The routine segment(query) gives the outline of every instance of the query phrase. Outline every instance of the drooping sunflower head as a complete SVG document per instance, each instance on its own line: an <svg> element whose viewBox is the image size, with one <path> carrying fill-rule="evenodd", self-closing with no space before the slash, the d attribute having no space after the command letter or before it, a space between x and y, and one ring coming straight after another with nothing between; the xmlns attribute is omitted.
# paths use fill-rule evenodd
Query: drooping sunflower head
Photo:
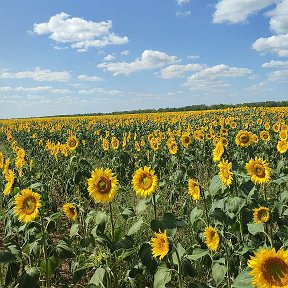
<svg viewBox="0 0 288 288"><path fill-rule="evenodd" d="M215 162L220 161L221 158L224 152L224 147L221 141L218 141L218 142L215 147L213 151L213 161Z"/></svg>
<svg viewBox="0 0 288 288"><path fill-rule="evenodd" d="M7 183L3 192L3 193L5 196L9 194L13 186L15 180L15 176L13 170L9 169L6 171L5 172L5 179L7 182Z"/></svg>
<svg viewBox="0 0 288 288"><path fill-rule="evenodd" d="M113 150L117 150L119 148L120 142L117 137L113 136L111 140L111 146Z"/></svg>
<svg viewBox="0 0 288 288"><path fill-rule="evenodd" d="M206 227L204 232L205 242L207 246L210 250L215 251L218 249L220 241L220 237L218 231L214 228L211 226L207 226L209 227Z"/></svg>
<svg viewBox="0 0 288 288"><path fill-rule="evenodd" d="M134 190L135 190L136 194L140 196L145 198L155 192L155 191L157 184L157 176L156 176L154 171L148 167L146 165L144 168L140 168L134 173L132 181Z"/></svg>
<svg viewBox="0 0 288 288"><path fill-rule="evenodd" d="M39 208L41 207L40 198L41 198L40 194L34 192L30 189L23 189L15 198L15 204L14 209L15 213L19 220L19 221L24 223L32 221L38 216L39 212Z"/></svg>
<svg viewBox="0 0 288 288"><path fill-rule="evenodd" d="M252 137L252 133L245 130L240 130L237 134L235 140L236 144L239 146L244 147L248 147L253 141Z"/></svg>
<svg viewBox="0 0 288 288"><path fill-rule="evenodd" d="M279 142L278 140L277 148L278 152L282 154L284 154L288 149L288 142L285 140L280 140Z"/></svg>
<svg viewBox="0 0 288 288"><path fill-rule="evenodd" d="M271 170L268 166L266 162L266 161L261 158L256 157L255 159L251 159L246 165L246 169L251 178L251 181L256 184L261 184L266 183L270 180L271 174Z"/></svg>
<svg viewBox="0 0 288 288"><path fill-rule="evenodd" d="M253 219L255 223L264 223L269 221L270 217L269 209L266 207L261 207L253 209Z"/></svg>
<svg viewBox="0 0 288 288"><path fill-rule="evenodd" d="M231 171L232 165L232 164L227 161L229 160L222 160L218 165L219 171L219 175L223 184L227 186L230 186L232 182L233 176L233 172Z"/></svg>
<svg viewBox="0 0 288 288"><path fill-rule="evenodd" d="M63 210L65 214L70 220L75 221L76 221L78 215L77 208L71 203L67 203L63 205Z"/></svg>
<svg viewBox="0 0 288 288"><path fill-rule="evenodd" d="M257 287L274 288L278 288L282 287L284 288L288 287L288 251L281 249L276 252L275 248L269 249L263 248L256 252L254 257L253 255L249 261L248 259L248 265L251 269L250 274L252 277L252 284Z"/></svg>
<svg viewBox="0 0 288 288"><path fill-rule="evenodd" d="M201 195L200 194L200 189L199 182L197 180L193 179L189 179L188 184L188 191L190 195L191 195L193 200L199 200Z"/></svg>
<svg viewBox="0 0 288 288"><path fill-rule="evenodd" d="M116 194L118 183L116 176L115 177L110 169L99 168L92 171L91 176L92 177L88 179L88 191L91 197L97 202L103 202L101 203L111 202Z"/></svg>
<svg viewBox="0 0 288 288"><path fill-rule="evenodd" d="M153 238L151 238L151 247L153 257L155 257L155 258L159 256L160 261L161 260L168 254L169 250L169 243L167 235L165 229L163 233L159 230L159 233L155 233L155 237Z"/></svg>
<svg viewBox="0 0 288 288"><path fill-rule="evenodd" d="M73 151L78 147L79 143L79 142L75 135L70 135L67 140L66 143L67 148L71 151Z"/></svg>
<svg viewBox="0 0 288 288"><path fill-rule="evenodd" d="M104 151L108 151L109 149L109 143L107 139L105 137L102 142L102 147Z"/></svg>

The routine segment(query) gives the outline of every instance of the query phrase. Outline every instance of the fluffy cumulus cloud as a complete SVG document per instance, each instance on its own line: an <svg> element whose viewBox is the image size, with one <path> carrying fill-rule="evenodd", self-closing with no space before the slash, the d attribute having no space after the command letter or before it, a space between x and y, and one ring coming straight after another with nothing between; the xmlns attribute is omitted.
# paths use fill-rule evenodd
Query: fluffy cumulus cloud
<svg viewBox="0 0 288 288"><path fill-rule="evenodd" d="M186 81L184 85L188 87L192 90L206 90L226 87L230 86L230 85L222 81L222 78L232 78L248 76L252 73L252 69L244 68L230 67L224 64L221 64L206 68L187 77Z"/></svg>
<svg viewBox="0 0 288 288"><path fill-rule="evenodd" d="M165 53L160 51L150 50L146 50L142 53L141 57L132 62L104 62L97 65L98 68L102 68L113 73L113 75L119 75L121 74L128 75L137 71L151 69L160 68L170 64L176 63L179 60L174 56L170 56Z"/></svg>
<svg viewBox="0 0 288 288"><path fill-rule="evenodd" d="M110 96L120 95L124 93L119 90L114 89L111 89L109 90L101 88L94 88L90 89L83 89L78 91L79 94L88 95L98 95L96 94Z"/></svg>
<svg viewBox="0 0 288 288"><path fill-rule="evenodd" d="M180 65L174 64L161 69L160 73L160 77L164 79L177 78L183 77L185 74L186 73L192 71L199 71L205 68L207 66L200 64L194 64Z"/></svg>
<svg viewBox="0 0 288 288"><path fill-rule="evenodd" d="M276 35L270 36L272 37L264 38L262 37L258 39L252 44L252 48L259 52L266 53L270 52L278 54L280 56L284 57L288 57L288 33L286 34Z"/></svg>
<svg viewBox="0 0 288 288"><path fill-rule="evenodd" d="M9 79L21 79L30 78L36 81L43 82L48 82L52 81L65 82L70 80L71 76L71 74L67 71L52 71L48 69L46 69L42 70L41 68L37 67L36 66L35 70L22 71L18 72L11 72L8 70L4 70L0 71L0 78Z"/></svg>
<svg viewBox="0 0 288 288"><path fill-rule="evenodd" d="M66 13L62 12L51 17L48 22L39 23L35 23L33 31L34 33L39 35L50 34L49 38L50 38L59 44L59 43L70 44L72 48L79 49L77 50L81 52L86 50L91 47L103 47L109 45L119 45L128 43L128 37L126 36L121 37L112 32L111 33L112 25L112 20L98 22L88 21L84 19L76 17L72 17Z"/></svg>
<svg viewBox="0 0 288 288"><path fill-rule="evenodd" d="M34 93L38 93L47 92L57 94L63 94L70 93L69 89L60 89L54 88L50 86L44 86L28 87L24 87L20 86L18 87L0 86L0 93L2 92L7 93L7 92Z"/></svg>
<svg viewBox="0 0 288 288"><path fill-rule="evenodd" d="M269 81L276 82L283 82L288 83L288 69L283 69L285 70L281 70L273 71L271 74L270 72L269 78L268 76Z"/></svg>
<svg viewBox="0 0 288 288"><path fill-rule="evenodd" d="M278 0L244 0L246 1L240 0L220 0L216 5L216 10L213 16L213 23L222 23L226 22L233 23L238 23L246 21L249 15L255 13L264 8L276 2Z"/></svg>
<svg viewBox="0 0 288 288"><path fill-rule="evenodd" d="M80 75L78 76L78 80L83 81L97 82L105 80L103 78L96 76Z"/></svg>
<svg viewBox="0 0 288 288"><path fill-rule="evenodd" d="M271 17L270 22L270 29L276 33L277 34L283 34L288 33L288 0L282 0L277 4L276 8L265 14L270 17Z"/></svg>
<svg viewBox="0 0 288 288"><path fill-rule="evenodd" d="M288 61L278 61L272 60L272 61L264 63L263 65L262 63L262 68L288 68Z"/></svg>

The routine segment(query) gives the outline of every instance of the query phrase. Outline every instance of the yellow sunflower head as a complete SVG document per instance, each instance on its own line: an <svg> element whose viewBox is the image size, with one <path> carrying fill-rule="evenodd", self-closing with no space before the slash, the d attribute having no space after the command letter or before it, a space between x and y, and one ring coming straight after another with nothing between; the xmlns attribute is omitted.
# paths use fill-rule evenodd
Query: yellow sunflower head
<svg viewBox="0 0 288 288"><path fill-rule="evenodd" d="M200 188L199 183L198 181L193 179L189 179L188 184L188 191L190 195L191 195L193 200L199 200L201 195L200 194Z"/></svg>
<svg viewBox="0 0 288 288"><path fill-rule="evenodd" d="M232 182L233 176L233 172L231 171L232 165L232 164L227 161L229 160L222 160L218 165L219 171L219 175L223 184L227 186L230 186Z"/></svg>
<svg viewBox="0 0 288 288"><path fill-rule="evenodd" d="M75 221L76 221L78 215L77 208L71 203L67 203L63 205L63 210L65 214L70 220Z"/></svg>
<svg viewBox="0 0 288 288"><path fill-rule="evenodd" d="M38 216L39 212L39 208L41 207L40 198L41 198L40 194L34 192L30 189L23 189L15 198L15 202L14 211L20 222L26 223L27 222L32 221Z"/></svg>
<svg viewBox="0 0 288 288"><path fill-rule="evenodd" d="M188 133L184 133L181 137L181 141L182 145L186 148L188 148L192 141L192 139L189 135Z"/></svg>
<svg viewBox="0 0 288 288"><path fill-rule="evenodd" d="M253 209L253 219L255 223L264 223L269 221L270 217L269 209L266 207L261 207Z"/></svg>
<svg viewBox="0 0 288 288"><path fill-rule="evenodd" d="M270 134L268 131L261 131L260 134L260 138L264 141L269 141L271 139Z"/></svg>
<svg viewBox="0 0 288 288"><path fill-rule="evenodd" d="M207 226L209 227L206 227L204 232L205 242L207 246L210 250L215 251L218 249L220 241L220 237L217 230L211 226Z"/></svg>
<svg viewBox="0 0 288 288"><path fill-rule="evenodd" d="M4 165L4 156L2 152L0 152L0 168L3 169Z"/></svg>
<svg viewBox="0 0 288 288"><path fill-rule="evenodd" d="M15 176L13 171L11 169L7 169L9 170L5 171L5 179L7 182L7 183L3 192L3 193L5 196L9 194L13 186L15 180Z"/></svg>
<svg viewBox="0 0 288 288"><path fill-rule="evenodd" d="M117 137L113 136L111 140L111 146L113 150L117 150L119 147L120 143Z"/></svg>
<svg viewBox="0 0 288 288"><path fill-rule="evenodd" d="M102 142L102 147L104 151L108 151L109 149L109 143L107 139L105 137Z"/></svg>
<svg viewBox="0 0 288 288"><path fill-rule="evenodd" d="M101 203L111 202L116 194L118 183L116 176L115 177L110 169L99 168L92 171L91 176L92 177L88 179L88 191L91 197L97 202L103 202Z"/></svg>
<svg viewBox="0 0 288 288"><path fill-rule="evenodd" d="M69 136L66 142L66 144L67 148L71 151L73 151L78 147L79 143L79 142L75 135L70 135L72 136Z"/></svg>
<svg viewBox="0 0 288 288"><path fill-rule="evenodd" d="M239 146L243 147L247 147L252 144L253 140L252 135L253 135L252 133L245 130L240 130L237 134L235 140L236 144Z"/></svg>
<svg viewBox="0 0 288 288"><path fill-rule="evenodd" d="M256 184L261 184L266 183L270 180L271 174L271 170L268 166L266 162L266 161L261 158L256 157L255 159L251 159L246 165L246 169L251 178L251 181Z"/></svg>
<svg viewBox="0 0 288 288"><path fill-rule="evenodd" d="M248 265L251 269L250 274L252 277L252 284L256 287L274 288L278 288L282 287L284 288L288 287L288 251L281 249L276 252L275 248L269 249L263 248L254 254L256 255L251 257L248 261Z"/></svg>
<svg viewBox="0 0 288 288"><path fill-rule="evenodd" d="M278 140L277 148L278 152L282 154L286 152L288 149L288 142L285 140L280 140L279 142Z"/></svg>
<svg viewBox="0 0 288 288"><path fill-rule="evenodd" d="M287 130L282 130L279 132L279 136L280 140L286 140L287 138L287 133L288 135Z"/></svg>
<svg viewBox="0 0 288 288"><path fill-rule="evenodd" d="M169 152L171 155L175 155L176 154L178 150L178 146L176 141L174 140L170 141L169 143L168 145L167 143Z"/></svg>
<svg viewBox="0 0 288 288"><path fill-rule="evenodd" d="M169 250L169 243L167 235L165 229L163 233L159 230L159 233L155 233L155 237L153 238L151 238L151 247L153 257L155 257L155 258L159 256L160 261L161 260L168 254Z"/></svg>
<svg viewBox="0 0 288 288"><path fill-rule="evenodd" d="M146 166L143 168L139 168L135 173L132 180L134 191L135 189L136 194L140 196L145 198L155 192L155 191L157 184L157 176L156 176L154 171L148 167Z"/></svg>
<svg viewBox="0 0 288 288"><path fill-rule="evenodd" d="M224 152L224 147L221 141L218 141L218 142L215 147L213 151L213 161L215 162L220 161L221 158Z"/></svg>

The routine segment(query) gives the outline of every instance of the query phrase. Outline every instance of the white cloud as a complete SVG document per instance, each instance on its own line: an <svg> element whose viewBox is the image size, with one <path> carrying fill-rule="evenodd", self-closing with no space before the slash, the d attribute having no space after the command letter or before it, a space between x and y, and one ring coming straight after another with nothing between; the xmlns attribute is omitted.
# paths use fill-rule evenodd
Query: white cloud
<svg viewBox="0 0 288 288"><path fill-rule="evenodd" d="M129 55L129 51L127 50L122 51L120 54L123 55Z"/></svg>
<svg viewBox="0 0 288 288"><path fill-rule="evenodd" d="M262 63L262 68L288 68L288 61L278 61L272 60L272 61L264 63L263 65Z"/></svg>
<svg viewBox="0 0 288 288"><path fill-rule="evenodd" d="M176 0L177 4L180 6L184 5L185 4L190 2L190 0Z"/></svg>
<svg viewBox="0 0 288 288"><path fill-rule="evenodd" d="M177 11L176 14L177 17L183 17L183 18L191 15L191 11L188 10L186 11L181 12L183 11Z"/></svg>
<svg viewBox="0 0 288 288"><path fill-rule="evenodd" d="M255 13L272 4L278 0L224 0L220 0L216 5L216 10L213 16L213 23L222 23L226 22L231 23L240 23L246 21L249 15Z"/></svg>
<svg viewBox="0 0 288 288"><path fill-rule="evenodd" d="M178 78L183 77L186 72L193 71L198 71L203 69L207 66L200 64L189 64L185 65L171 65L160 70L160 77L164 79L174 78Z"/></svg>
<svg viewBox="0 0 288 288"><path fill-rule="evenodd" d="M270 72L269 78L268 76L269 81L276 82L283 82L287 83L288 81L288 69L284 70L280 70L274 71L271 73Z"/></svg>
<svg viewBox="0 0 288 288"><path fill-rule="evenodd" d="M265 53L270 52L278 54L279 56L286 57L288 56L288 32L287 34L275 35L267 38L263 38L263 37L258 39L252 44L252 48L259 52L261 52Z"/></svg>
<svg viewBox="0 0 288 288"><path fill-rule="evenodd" d="M44 86L28 87L24 87L20 86L18 87L0 86L0 93L2 92L6 93L11 92L15 92L32 93L49 92L49 93L62 94L70 93L70 90L68 89L57 89L50 86Z"/></svg>
<svg viewBox="0 0 288 288"><path fill-rule="evenodd" d="M83 89L78 91L79 94L89 95L98 94L111 96L123 94L121 91L117 90L112 90L114 89L108 90L101 88L93 88L91 89Z"/></svg>
<svg viewBox="0 0 288 288"><path fill-rule="evenodd" d="M104 57L105 62L106 61L112 61L116 59L116 57L110 54Z"/></svg>
<svg viewBox="0 0 288 288"><path fill-rule="evenodd" d="M222 81L221 78L230 78L243 77L248 75L252 73L252 69L244 68L230 67L223 64L219 64L202 70L193 74L189 78L188 76L184 85L188 87L192 90L200 90L221 89L230 85Z"/></svg>
<svg viewBox="0 0 288 288"><path fill-rule="evenodd" d="M275 9L274 9L265 14L270 17L271 17L270 22L270 29L276 33L277 34L283 34L288 33L288 0L281 0L277 5Z"/></svg>
<svg viewBox="0 0 288 288"><path fill-rule="evenodd" d="M96 76L95 76L79 75L78 78L78 80L83 81L89 81L94 82L103 81L104 79L100 77Z"/></svg>
<svg viewBox="0 0 288 288"><path fill-rule="evenodd" d="M35 70L16 72L9 72L8 70L4 70L0 71L0 78L9 79L21 79L30 78L36 81L43 82L48 82L52 81L65 82L70 80L71 76L69 72L67 71L52 71L48 69L44 70L40 70L42 69L36 66Z"/></svg>
<svg viewBox="0 0 288 288"><path fill-rule="evenodd" d="M85 51L90 47L101 47L109 45L119 45L128 43L128 36L121 37L111 32L112 26L112 22L111 20L99 22L88 21L84 19L76 17L73 17L63 12L50 17L49 22L38 23L40 24L35 23L34 26L33 32L39 35L50 34L49 38L53 40L57 43L70 43L72 48L76 48L81 52Z"/></svg>
<svg viewBox="0 0 288 288"><path fill-rule="evenodd" d="M151 69L160 68L167 65L174 63L178 61L177 57L173 56L170 56L163 52L159 51L150 50L146 50L142 53L141 57L132 62L104 62L97 65L98 68L102 68L109 71L113 73L113 75L117 75L121 74L128 75L137 71Z"/></svg>

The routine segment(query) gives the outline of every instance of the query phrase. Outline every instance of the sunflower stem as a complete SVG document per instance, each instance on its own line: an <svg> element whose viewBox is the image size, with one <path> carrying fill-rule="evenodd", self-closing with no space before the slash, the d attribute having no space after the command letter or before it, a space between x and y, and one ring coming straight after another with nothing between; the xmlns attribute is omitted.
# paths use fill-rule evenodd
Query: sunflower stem
<svg viewBox="0 0 288 288"><path fill-rule="evenodd" d="M49 262L47 250L46 232L45 225L44 226L44 221L42 213L39 211L41 221L41 225L43 241L43 247L44 257L45 265L46 283L46 288L50 288L50 283L49 266Z"/></svg>
<svg viewBox="0 0 288 288"><path fill-rule="evenodd" d="M114 225L113 216L112 205L110 201L109 204L110 218L111 224L111 228L112 240L115 241L115 229Z"/></svg>
<svg viewBox="0 0 288 288"><path fill-rule="evenodd" d="M154 215L155 221L157 218L157 210L156 197L154 192L153 194L153 201Z"/></svg>
<svg viewBox="0 0 288 288"><path fill-rule="evenodd" d="M175 250L178 262L178 272L177 270L178 274L179 284L179 288L183 288L184 287L183 284L182 274L181 267L181 259L177 249L177 247L175 247Z"/></svg>
<svg viewBox="0 0 288 288"><path fill-rule="evenodd" d="M224 239L225 255L226 260L227 272L228 284L228 288L231 288L232 287L231 284L230 266L229 257L230 257L228 249L227 240L225 236L225 233L224 235Z"/></svg>
<svg viewBox="0 0 288 288"><path fill-rule="evenodd" d="M207 226L211 225L210 224L208 212L207 205L206 201L205 192L200 193L202 194L204 205L205 213L207 222Z"/></svg>

